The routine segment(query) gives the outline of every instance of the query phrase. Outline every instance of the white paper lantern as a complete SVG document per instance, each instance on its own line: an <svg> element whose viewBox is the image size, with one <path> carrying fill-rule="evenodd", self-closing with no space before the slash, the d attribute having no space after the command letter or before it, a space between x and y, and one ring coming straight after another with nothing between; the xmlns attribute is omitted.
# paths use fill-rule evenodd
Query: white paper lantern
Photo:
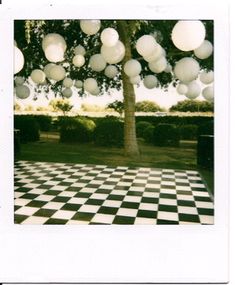
<svg viewBox="0 0 236 285"><path fill-rule="evenodd" d="M117 44L117 43L119 39L119 35L115 29L111 28L107 28L103 30L101 34L101 39L102 43L106 46L111 47Z"/></svg>
<svg viewBox="0 0 236 285"><path fill-rule="evenodd" d="M111 64L115 64L118 63L124 58L125 54L125 48L124 44L120 41L118 40L117 44L115 46L109 47L102 45L101 50L101 54L107 63Z"/></svg>
<svg viewBox="0 0 236 285"><path fill-rule="evenodd" d="M75 47L74 52L75 55L80 55L84 56L86 52L85 48L81 45L79 45Z"/></svg>
<svg viewBox="0 0 236 285"><path fill-rule="evenodd" d="M101 54L96 54L92 56L91 55L89 62L89 66L90 64L91 69L97 72L99 72L105 69L106 65L106 61L105 60Z"/></svg>
<svg viewBox="0 0 236 285"><path fill-rule="evenodd" d="M188 86L184 84L180 83L177 87L177 89L176 89L179 94L181 95L185 95L188 91Z"/></svg>
<svg viewBox="0 0 236 285"><path fill-rule="evenodd" d="M51 63L47 64L44 68L44 70L43 70L47 78L50 79L50 71L53 66L55 66L55 64Z"/></svg>
<svg viewBox="0 0 236 285"><path fill-rule="evenodd" d="M148 75L144 77L144 81L143 82L145 87L149 89L153 89L153 88L157 87L158 83L158 82L157 78L153 75Z"/></svg>
<svg viewBox="0 0 236 285"><path fill-rule="evenodd" d="M200 59L205 59L212 55L213 50L213 46L210 41L206 40L204 40L202 44L196 49L194 51L195 56Z"/></svg>
<svg viewBox="0 0 236 285"><path fill-rule="evenodd" d="M213 71L209 71L207 72L203 72L201 73L199 79L200 77L200 81L204 84L209 84L213 82L214 80L214 73Z"/></svg>
<svg viewBox="0 0 236 285"><path fill-rule="evenodd" d="M83 82L80 80L76 80L75 83L75 87L78 88L82 88L83 86Z"/></svg>
<svg viewBox="0 0 236 285"><path fill-rule="evenodd" d="M62 47L58 45L54 45L52 44L48 46L47 46L45 50L45 57L46 57L48 61L53 62L55 63L60 62L64 60L64 52Z"/></svg>
<svg viewBox="0 0 236 285"><path fill-rule="evenodd" d="M24 85L18 85L20 86L16 86L15 90L16 94L17 97L21 99L25 99L29 97L30 95L30 88L29 90L28 86Z"/></svg>
<svg viewBox="0 0 236 285"><path fill-rule="evenodd" d="M90 93L96 92L95 91L97 87L98 87L97 82L95 79L91 78L87 78L84 82L84 87L85 91L89 92Z"/></svg>
<svg viewBox="0 0 236 285"><path fill-rule="evenodd" d="M39 69L36 69L32 71L30 76L33 82L37 84L42 84L45 80L46 77L44 72L43 71Z"/></svg>
<svg viewBox="0 0 236 285"><path fill-rule="evenodd" d="M96 34L99 30L101 25L101 21L99 20L80 20L80 27L83 32L88 35L92 35Z"/></svg>
<svg viewBox="0 0 236 285"><path fill-rule="evenodd" d="M24 58L23 54L19 48L15 46L14 49L14 74L16 74L21 71L24 65Z"/></svg>
<svg viewBox="0 0 236 285"><path fill-rule="evenodd" d="M95 90L92 91L94 92L89 92L92 94L90 95L95 95L95 96L99 95L101 91L100 90L98 86Z"/></svg>
<svg viewBox="0 0 236 285"><path fill-rule="evenodd" d="M155 50L157 45L156 41L153 36L149 35L145 35L141 37L140 37L137 42L136 44L136 48L139 54L146 57L152 54Z"/></svg>
<svg viewBox="0 0 236 285"><path fill-rule="evenodd" d="M49 75L50 78L56 81L60 81L64 79L66 75L66 71L65 70L62 66L58 65L55 65L51 67Z"/></svg>
<svg viewBox="0 0 236 285"><path fill-rule="evenodd" d="M63 81L63 86L67 88L69 88L73 86L73 80L70 78L65 78Z"/></svg>
<svg viewBox="0 0 236 285"><path fill-rule="evenodd" d="M155 49L150 55L146 56L144 56L144 60L148 62L156 61L157 60L163 56L163 49L157 42L156 45Z"/></svg>
<svg viewBox="0 0 236 285"><path fill-rule="evenodd" d="M105 72L105 75L109 78L113 78L118 74L118 70L116 66L112 65L108 65L105 69L104 74Z"/></svg>
<svg viewBox="0 0 236 285"><path fill-rule="evenodd" d="M198 97L200 94L201 90L200 85L195 81L190 82L187 86L188 90L186 94L185 95L186 97L190 99L194 99Z"/></svg>
<svg viewBox="0 0 236 285"><path fill-rule="evenodd" d="M74 56L72 60L73 64L77 67L82 67L84 65L85 61L85 59L83 55L78 54Z"/></svg>
<svg viewBox="0 0 236 285"><path fill-rule="evenodd" d="M131 77L138 76L136 75L140 74L142 68L141 65L138 60L132 59L128 60L124 65L124 71L127 76Z"/></svg>
<svg viewBox="0 0 236 285"><path fill-rule="evenodd" d="M208 86L204 88L202 92L202 96L207 100L211 102L213 102L214 98L214 87L212 86Z"/></svg>
<svg viewBox="0 0 236 285"><path fill-rule="evenodd" d="M164 72L169 73L173 72L172 71L172 67L168 62L167 65L165 69L164 68Z"/></svg>
<svg viewBox="0 0 236 285"><path fill-rule="evenodd" d="M185 83L192 81L197 78L199 73L200 69L199 63L194 59L190 57L186 57L184 58L183 58L177 62L174 68L174 73L177 78L181 81Z"/></svg>
<svg viewBox="0 0 236 285"><path fill-rule="evenodd" d="M64 97L69 98L71 97L73 93L71 89L72 88L66 88L62 90L62 93Z"/></svg>
<svg viewBox="0 0 236 285"><path fill-rule="evenodd" d="M167 66L167 61L165 57L162 57L156 61L152 62L148 62L150 63L148 65L150 70L155 73L160 73L164 71Z"/></svg>
<svg viewBox="0 0 236 285"><path fill-rule="evenodd" d="M130 77L130 83L136 85L134 84L139 84L141 82L141 78L140 75L136 75L138 76Z"/></svg>
<svg viewBox="0 0 236 285"><path fill-rule="evenodd" d="M171 35L174 45L179 49L183 51L190 51L195 49L199 47L203 42L205 38L206 31L205 30L204 24L200 21L196 20L185 20L183 21L178 21L174 27L172 31L172 35Z"/></svg>
<svg viewBox="0 0 236 285"><path fill-rule="evenodd" d="M42 48L44 51L45 52L47 48L51 45L55 45L59 47L60 48L62 48L63 52L63 54L66 50L67 46L65 41L63 37L60 35L56 33L48 33L43 39L42 44Z"/></svg>
<svg viewBox="0 0 236 285"><path fill-rule="evenodd" d="M23 77L17 76L14 81L16 85L16 86L23 85L25 81L25 79Z"/></svg>

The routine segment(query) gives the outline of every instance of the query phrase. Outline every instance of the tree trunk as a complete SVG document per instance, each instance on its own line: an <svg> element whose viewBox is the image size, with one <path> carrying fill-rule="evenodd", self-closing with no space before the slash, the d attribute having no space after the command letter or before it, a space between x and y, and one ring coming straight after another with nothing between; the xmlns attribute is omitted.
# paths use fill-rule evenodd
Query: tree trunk
<svg viewBox="0 0 236 285"><path fill-rule="evenodd" d="M130 42L130 34L131 32L129 28L129 24L124 20L118 20L117 24L120 37L121 40L125 46L125 56L122 63L122 82L123 86L124 108L124 145L125 155L132 157L139 156L139 150L137 142L136 134L135 113L135 94L133 85L129 82L129 77L124 73L123 68L124 63L132 58Z"/></svg>

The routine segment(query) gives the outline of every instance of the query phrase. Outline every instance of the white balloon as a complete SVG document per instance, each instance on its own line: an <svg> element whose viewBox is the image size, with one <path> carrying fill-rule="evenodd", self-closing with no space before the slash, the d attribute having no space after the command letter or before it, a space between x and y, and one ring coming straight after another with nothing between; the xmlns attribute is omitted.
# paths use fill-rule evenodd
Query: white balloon
<svg viewBox="0 0 236 285"><path fill-rule="evenodd" d="M24 65L24 58L23 54L19 48L15 46L14 49L14 74L16 74L21 71Z"/></svg>
<svg viewBox="0 0 236 285"><path fill-rule="evenodd" d="M71 97L73 93L71 89L72 88L66 88L62 90L62 93L64 97L69 98Z"/></svg>
<svg viewBox="0 0 236 285"><path fill-rule="evenodd" d="M84 82L84 87L85 91L90 92L88 93L93 93L96 89L98 87L97 82L95 79L91 78L87 78Z"/></svg>
<svg viewBox="0 0 236 285"><path fill-rule="evenodd" d="M50 71L53 66L55 66L55 64L54 63L51 63L47 64L44 68L44 72L47 78L50 79Z"/></svg>
<svg viewBox="0 0 236 285"><path fill-rule="evenodd" d="M180 83L177 87L177 89L176 89L179 94L182 95L186 94L188 91L188 86L184 84Z"/></svg>
<svg viewBox="0 0 236 285"><path fill-rule="evenodd" d="M136 75L138 76L130 77L130 83L136 85L134 84L139 84L141 82L141 78L140 75Z"/></svg>
<svg viewBox="0 0 236 285"><path fill-rule="evenodd" d="M78 54L74 56L72 60L73 64L77 67L82 67L84 65L85 61L85 59L83 55L79 54Z"/></svg>
<svg viewBox="0 0 236 285"><path fill-rule="evenodd" d="M155 50L149 55L148 56L144 56L144 60L148 62L156 61L157 60L163 56L163 50L161 46L157 43L156 44Z"/></svg>
<svg viewBox="0 0 236 285"><path fill-rule="evenodd" d="M172 67L168 62L167 65L165 69L164 68L164 72L169 73L173 72L172 71Z"/></svg>
<svg viewBox="0 0 236 285"><path fill-rule="evenodd" d="M81 45L79 45L75 47L74 52L75 55L80 55L84 56L86 52L85 48Z"/></svg>
<svg viewBox="0 0 236 285"><path fill-rule="evenodd" d="M209 84L213 82L214 80L214 73L213 71L209 71L207 72L203 72L201 73L199 79L200 77L200 81L204 84Z"/></svg>
<svg viewBox="0 0 236 285"><path fill-rule="evenodd" d="M138 60L132 59L128 60L124 65L124 71L127 76L132 77L136 76L140 73L142 69L141 65Z"/></svg>
<svg viewBox="0 0 236 285"><path fill-rule="evenodd" d="M113 78L118 74L118 70L116 66L112 65L108 65L105 69L105 75L109 78Z"/></svg>
<svg viewBox="0 0 236 285"><path fill-rule="evenodd" d="M91 55L89 62L89 66L90 64L91 69L97 72L99 72L105 69L106 65L106 61L105 60L101 54L96 54L92 56Z"/></svg>
<svg viewBox="0 0 236 285"><path fill-rule="evenodd" d="M115 29L111 28L107 28L103 30L101 34L101 39L102 43L106 46L111 47L117 44L117 43L119 39L119 35Z"/></svg>
<svg viewBox="0 0 236 285"><path fill-rule="evenodd" d="M188 90L186 94L185 95L186 97L190 99L194 99L198 97L200 94L201 90L200 85L195 81L190 82L187 86Z"/></svg>
<svg viewBox="0 0 236 285"><path fill-rule="evenodd" d="M136 48L139 54L143 56L148 56L152 54L155 50L157 45L156 41L153 36L149 35L143 35L143 36L139 38L136 44Z"/></svg>
<svg viewBox="0 0 236 285"><path fill-rule="evenodd" d="M73 80L70 78L65 78L63 81L63 86L67 88L69 88L73 86Z"/></svg>
<svg viewBox="0 0 236 285"><path fill-rule="evenodd" d="M98 86L96 89L94 89L91 93L90 91L91 94L96 96L100 94L100 90Z"/></svg>
<svg viewBox="0 0 236 285"><path fill-rule="evenodd" d="M83 32L88 35L92 35L96 34L99 30L101 25L101 21L99 20L80 20L80 27Z"/></svg>
<svg viewBox="0 0 236 285"><path fill-rule="evenodd" d="M153 75L148 75L144 77L144 81L143 82L145 87L149 89L153 89L153 88L157 87L158 83L158 82L157 78Z"/></svg>
<svg viewBox="0 0 236 285"><path fill-rule="evenodd" d="M60 81L64 79L66 75L65 69L61 66L59 65L55 65L51 67L49 75L50 78L56 81Z"/></svg>
<svg viewBox="0 0 236 285"><path fill-rule="evenodd" d="M78 88L82 88L83 86L83 82L80 80L76 80L75 83L75 87Z"/></svg>
<svg viewBox="0 0 236 285"><path fill-rule="evenodd" d="M24 85L18 85L20 86L16 86L15 90L16 94L17 97L21 99L25 99L29 97L30 95L30 88L29 90L28 86Z"/></svg>
<svg viewBox="0 0 236 285"><path fill-rule="evenodd" d="M60 62L64 60L64 53L63 48L58 45L50 44L52 45L47 46L45 50L45 57L49 60L47 61L53 62L55 63Z"/></svg>
<svg viewBox="0 0 236 285"><path fill-rule="evenodd" d="M190 57L186 57L184 58L183 58L177 62L174 68L174 73L177 78L181 81L185 83L192 81L197 78L199 73L200 69L199 63L194 59Z"/></svg>
<svg viewBox="0 0 236 285"><path fill-rule="evenodd" d="M42 48L44 51L45 52L47 47L51 45L55 45L61 48L62 48L63 52L65 52L67 47L66 43L63 37L60 35L56 33L48 33L43 39L42 44Z"/></svg>
<svg viewBox="0 0 236 285"><path fill-rule="evenodd" d="M118 40L117 44L115 46L109 47L102 45L101 50L101 54L107 63L111 64L115 64L118 63L124 58L125 54L125 48L124 44L120 41Z"/></svg>
<svg viewBox="0 0 236 285"><path fill-rule="evenodd" d="M150 61L148 65L150 70L155 73L160 73L164 71L167 66L167 61L165 57L162 57L157 60L152 62L151 63Z"/></svg>
<svg viewBox="0 0 236 285"><path fill-rule="evenodd" d="M204 88L202 92L202 96L207 100L211 102L213 102L214 98L214 87L212 86L208 86Z"/></svg>
<svg viewBox="0 0 236 285"><path fill-rule="evenodd" d="M195 49L199 47L203 42L205 38L206 33L204 24L201 21L197 20L185 20L181 21L178 21L173 28L171 37L174 44L177 48L183 51L190 51Z"/></svg>
<svg viewBox="0 0 236 285"><path fill-rule="evenodd" d="M200 59L205 59L212 55L213 50L213 46L211 42L207 40L204 40L202 44L196 49L194 51L195 56Z"/></svg>
<svg viewBox="0 0 236 285"><path fill-rule="evenodd" d="M44 72L43 71L39 69L36 69L32 71L30 76L33 82L37 84L42 84L45 80L46 76Z"/></svg>
<svg viewBox="0 0 236 285"><path fill-rule="evenodd" d="M23 77L17 76L14 81L15 81L16 86L23 85L25 81L25 79Z"/></svg>

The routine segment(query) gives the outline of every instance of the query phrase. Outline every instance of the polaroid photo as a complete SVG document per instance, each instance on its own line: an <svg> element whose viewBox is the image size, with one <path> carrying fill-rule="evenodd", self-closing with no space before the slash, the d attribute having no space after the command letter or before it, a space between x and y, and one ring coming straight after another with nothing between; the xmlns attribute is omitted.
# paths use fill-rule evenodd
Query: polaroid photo
<svg viewBox="0 0 236 285"><path fill-rule="evenodd" d="M222 283L228 281L228 269L229 147L229 71L228 60L229 30L227 6L173 5L157 5L147 1L145 5L82 3L73 1L43 2L22 1L14 4L10 2L0 5L0 28L5 40L0 42L1 143L0 236L0 283Z"/></svg>

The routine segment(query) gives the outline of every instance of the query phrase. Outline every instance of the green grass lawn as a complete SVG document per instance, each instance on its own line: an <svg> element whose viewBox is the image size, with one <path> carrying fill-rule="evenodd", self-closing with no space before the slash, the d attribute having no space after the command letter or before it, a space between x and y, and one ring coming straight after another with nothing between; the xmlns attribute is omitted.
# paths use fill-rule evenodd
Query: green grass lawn
<svg viewBox="0 0 236 285"><path fill-rule="evenodd" d="M22 144L21 147L21 153L16 157L17 159L35 161L61 162L68 163L95 164L100 164L112 166L122 166L147 167L177 169L197 170L200 172L212 193L214 188L213 183L213 172L208 170L199 169L196 164L196 142L181 141L180 147L158 147L147 144L139 139L140 156L135 158L129 158L124 156L123 149L119 148L98 147L91 143L75 144L63 143L59 143L59 138L57 133L42 133L40 141L32 143Z"/></svg>

